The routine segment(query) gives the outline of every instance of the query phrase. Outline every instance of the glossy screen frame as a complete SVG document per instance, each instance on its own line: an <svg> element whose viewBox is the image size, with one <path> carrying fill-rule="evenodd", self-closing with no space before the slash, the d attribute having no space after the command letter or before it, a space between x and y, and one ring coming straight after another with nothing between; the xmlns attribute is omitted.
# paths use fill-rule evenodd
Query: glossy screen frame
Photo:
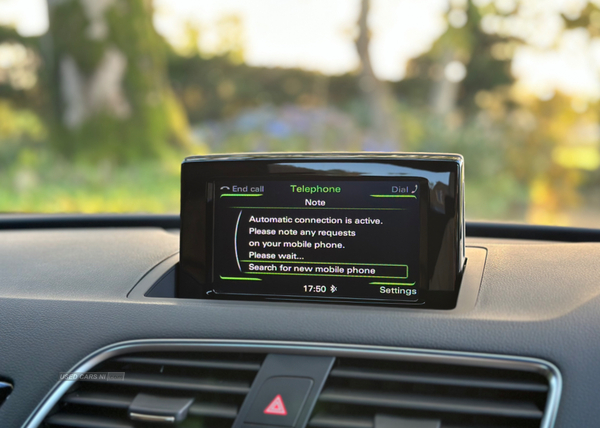
<svg viewBox="0 0 600 428"><path fill-rule="evenodd" d="M422 295L419 304L400 302L384 302L367 299L360 303L375 305L409 306L423 308L452 309L456 304L460 282L465 261L464 242L465 233L464 218L464 180L462 156L451 154L392 154L334 153L330 154L265 154L200 156L187 158L182 165L181 188L181 214L180 261L177 276L177 296L181 298L215 298L210 295L213 264L212 238L213 234L213 183L219 179L276 180L302 179L307 180L324 179L354 179L359 178L384 180L422 178L428 181L428 199L423 212L426 228L427 244L422 257L426 262L422 270L427 278L427 286L422 288ZM257 295L244 297L244 300L285 300L305 302L320 301L301 297L284 298ZM241 298L220 296L221 299ZM334 303L335 300L328 299L325 303ZM340 298L339 303L349 303Z"/></svg>

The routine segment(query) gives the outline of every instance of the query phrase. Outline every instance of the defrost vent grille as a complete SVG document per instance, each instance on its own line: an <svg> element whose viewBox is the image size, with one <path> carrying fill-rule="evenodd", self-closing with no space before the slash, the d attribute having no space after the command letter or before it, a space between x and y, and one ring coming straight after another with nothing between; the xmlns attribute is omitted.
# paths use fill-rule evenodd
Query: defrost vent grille
<svg viewBox="0 0 600 428"><path fill-rule="evenodd" d="M265 355L248 353L192 353L180 352L174 353L146 352L118 357L105 361L88 372L85 379L78 380L61 399L42 423L40 427L111 428L137 428L157 425L162 426L160 419L140 411L136 415L133 406L146 400L156 400L162 404L170 399L189 404L185 408L184 422L176 426L222 428L231 427L241 405L252 384L253 380L260 368Z"/></svg>
<svg viewBox="0 0 600 428"><path fill-rule="evenodd" d="M312 428L376 428L380 426L407 426L455 428L489 427L494 428L541 427L549 393L549 379L545 376L532 371L510 370L459 365L395 361L338 358L321 394L308 425ZM399 424L393 423L395 418Z"/></svg>

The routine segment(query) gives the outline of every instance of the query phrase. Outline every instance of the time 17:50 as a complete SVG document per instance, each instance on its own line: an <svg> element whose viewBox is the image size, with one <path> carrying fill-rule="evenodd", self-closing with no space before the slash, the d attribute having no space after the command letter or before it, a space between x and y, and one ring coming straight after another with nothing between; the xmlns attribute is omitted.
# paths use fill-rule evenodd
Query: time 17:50
<svg viewBox="0 0 600 428"><path fill-rule="evenodd" d="M303 288L304 288L304 292L311 293L326 293L327 291L327 286L323 285L304 285Z"/></svg>

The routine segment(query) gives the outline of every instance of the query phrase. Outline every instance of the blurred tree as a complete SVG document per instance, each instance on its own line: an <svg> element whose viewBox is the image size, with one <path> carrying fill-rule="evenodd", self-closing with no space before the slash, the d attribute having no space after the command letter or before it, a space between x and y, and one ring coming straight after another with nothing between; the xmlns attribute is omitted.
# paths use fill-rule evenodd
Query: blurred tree
<svg viewBox="0 0 600 428"><path fill-rule="evenodd" d="M439 115L444 116L459 109L466 115L476 113L478 108L475 102L475 95L482 90L491 90L513 84L514 80L510 72L510 57L506 56L500 57L493 54L495 46L504 40L500 37L483 32L481 28L482 14L471 2L454 2L447 15L448 27L446 31L434 44L428 52L410 61L407 66L407 77L395 85L396 90L401 92L415 105L427 105L429 109Z"/></svg>
<svg viewBox="0 0 600 428"><path fill-rule="evenodd" d="M52 145L63 153L71 156L95 159L102 158L113 158L120 161L160 156L169 147L186 147L190 144L188 126L185 112L172 92L167 75L167 45L155 31L152 20L152 0L48 0L50 28L41 45L46 67L47 86L51 91L51 113L55 120L49 120Z"/></svg>
<svg viewBox="0 0 600 428"><path fill-rule="evenodd" d="M507 162L516 178L527 184L529 195L529 204L526 216L528 221L535 223L565 224L569 222L566 212L579 205L582 200L580 190L587 180L594 180L593 170L598 171L600 164L600 136L597 131L599 121L596 95L589 93L580 94L561 92L561 84L538 84L531 87L517 80L510 88L495 88L489 91L480 91L475 99L488 118L503 128L507 139L512 142L507 148L508 157ZM575 34L588 40L600 34L600 12L597 0L547 3L531 0L519 0L511 2L491 1L478 1L478 10L483 17L480 23L482 31L501 40L490 47L490 53L497 58L502 57L512 60L515 56L532 54L556 58L565 41ZM587 55L594 55L591 49Z"/></svg>
<svg viewBox="0 0 600 428"><path fill-rule="evenodd" d="M216 24L218 36L218 40L212 48L215 53L228 56L231 62L236 64L240 64L244 62L244 30L241 18L236 15L226 15L218 20Z"/></svg>
<svg viewBox="0 0 600 428"><path fill-rule="evenodd" d="M369 145L368 149L401 149L401 139L399 130L398 117L396 113L396 102L388 85L377 77L372 66L370 55L370 47L371 35L368 23L370 0L360 0L360 11L357 23L358 35L355 41L356 50L360 59L360 74L359 87L369 108L370 125L373 141Z"/></svg>
<svg viewBox="0 0 600 428"><path fill-rule="evenodd" d="M0 54L3 58L3 63L0 67L0 99L7 100L16 108L28 108L39 109L43 103L45 97L42 89L38 84L38 72L41 62L39 54L39 37L21 37L14 28L6 26L0 26Z"/></svg>
<svg viewBox="0 0 600 428"><path fill-rule="evenodd" d="M324 105L319 85L326 77L319 73L300 69L271 68L250 66L233 62L229 54L214 56L207 58L197 53L189 56L172 55L169 59L169 73L175 93L183 100L190 122L194 123L210 120L226 119L236 115L245 109L252 108L267 104L279 106L289 104L296 104L304 106ZM338 104L346 103L358 96L356 76L346 74L328 78L327 96L329 101Z"/></svg>

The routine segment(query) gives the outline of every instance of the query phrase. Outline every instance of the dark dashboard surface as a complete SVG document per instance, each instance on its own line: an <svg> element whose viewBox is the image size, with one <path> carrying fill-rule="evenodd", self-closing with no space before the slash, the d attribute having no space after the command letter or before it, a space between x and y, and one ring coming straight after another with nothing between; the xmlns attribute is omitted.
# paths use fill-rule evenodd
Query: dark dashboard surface
<svg viewBox="0 0 600 428"><path fill-rule="evenodd" d="M514 228L508 240L501 236L469 238L466 245L486 252L485 270L478 294L471 307L461 310L420 310L397 308L300 303L133 298L127 296L152 268L177 254L179 242L177 234L158 227L127 227L122 223L99 229L97 224L84 224L82 228L7 229L0 231L0 376L14 381L14 392L0 408L0 426L20 427L58 380L59 373L67 371L89 354L104 346L127 340L171 338L271 340L389 346L502 354L541 358L555 364L561 371L564 383L556 427L594 427L600 418L600 408L596 405L597 387L600 382L600 297L600 243L519 240Z"/></svg>

